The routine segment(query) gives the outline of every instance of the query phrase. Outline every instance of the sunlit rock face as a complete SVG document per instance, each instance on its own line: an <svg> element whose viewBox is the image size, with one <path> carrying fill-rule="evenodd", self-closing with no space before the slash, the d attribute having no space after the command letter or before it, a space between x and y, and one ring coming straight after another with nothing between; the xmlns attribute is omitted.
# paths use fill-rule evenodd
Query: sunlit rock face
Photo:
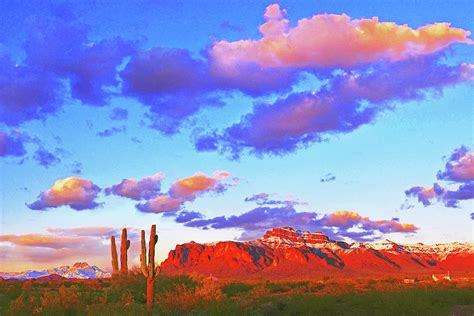
<svg viewBox="0 0 474 316"><path fill-rule="evenodd" d="M458 243L427 245L420 244L412 245L401 245L388 240L378 243L349 243L331 240L321 232L301 232L288 227L269 229L260 239L244 242L226 241L204 244L192 242L176 246L174 250L170 251L168 258L161 264L162 272L166 274L194 273L224 277L239 278L247 278L263 276L268 277L305 277L336 274L340 275L397 273L429 273L437 270L464 271L468 269L474 269L474 245Z"/></svg>

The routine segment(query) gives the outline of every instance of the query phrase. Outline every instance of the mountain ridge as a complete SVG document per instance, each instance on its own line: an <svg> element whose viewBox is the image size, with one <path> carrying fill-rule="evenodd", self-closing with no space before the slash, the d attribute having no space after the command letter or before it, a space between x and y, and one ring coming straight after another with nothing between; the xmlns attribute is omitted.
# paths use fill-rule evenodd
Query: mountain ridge
<svg viewBox="0 0 474 316"><path fill-rule="evenodd" d="M109 272L105 271L94 265L90 266L87 262L75 262L72 266L66 265L51 269L37 270L30 270L19 272L0 272L0 278L8 280L16 280L39 279L48 280L48 277L55 280L59 280L60 278L69 279L85 279L108 278L112 275Z"/></svg>
<svg viewBox="0 0 474 316"><path fill-rule="evenodd" d="M206 244L201 244L193 242L177 245L175 249L170 251L167 259L161 264L162 272L166 274L193 273L226 277L248 277L256 274L263 275L269 278L284 276L315 276L329 274L406 273L426 273L449 270L454 271L474 271L474 245L465 243L454 243L426 245L420 243L412 245L403 245L387 240L380 242L361 242L349 243L342 241L332 240L319 231L315 233L298 231L290 227L283 227L269 230L259 239L244 242L230 241L224 241Z"/></svg>

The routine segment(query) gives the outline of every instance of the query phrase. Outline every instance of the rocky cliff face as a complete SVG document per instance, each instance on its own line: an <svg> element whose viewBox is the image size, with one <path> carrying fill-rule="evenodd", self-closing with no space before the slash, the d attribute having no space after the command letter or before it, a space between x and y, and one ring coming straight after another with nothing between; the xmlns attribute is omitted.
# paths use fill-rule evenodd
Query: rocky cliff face
<svg viewBox="0 0 474 316"><path fill-rule="evenodd" d="M459 271L472 271L474 267L474 245L457 243L430 245L417 244L413 245L402 245L389 241L378 243L349 243L331 240L321 233L300 232L288 227L268 230L261 239L245 242L226 241L209 244L200 244L193 242L180 245L170 252L168 258L161 264L162 272L167 274L190 273L228 277L247 277L251 276L280 277L305 277L330 274L395 273L401 272L416 273L444 270Z"/></svg>

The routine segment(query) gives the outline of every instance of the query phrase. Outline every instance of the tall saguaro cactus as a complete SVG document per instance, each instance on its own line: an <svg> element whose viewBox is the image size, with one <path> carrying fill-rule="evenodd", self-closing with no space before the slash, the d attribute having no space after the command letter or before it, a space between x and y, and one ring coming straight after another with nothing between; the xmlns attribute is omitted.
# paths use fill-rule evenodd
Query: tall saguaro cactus
<svg viewBox="0 0 474 316"><path fill-rule="evenodd" d="M127 229L123 227L122 232L121 238L120 259L120 265L121 263L120 269L120 273L124 275L128 274L128 265L127 250L129 249L130 245L130 240L127 239Z"/></svg>
<svg viewBox="0 0 474 316"><path fill-rule="evenodd" d="M155 247L157 243L158 239L158 235L156 233L156 225L152 225L151 227L149 243L148 262L147 264L145 232L143 229L141 232L141 253L140 258L142 274L146 277L147 281L146 300L147 308L151 309L153 307L154 299L154 285L155 279L161 270L157 266L155 270Z"/></svg>
<svg viewBox="0 0 474 316"><path fill-rule="evenodd" d="M117 276L119 272L118 260L117 251L116 247L115 236L111 236L111 247L112 265L112 276Z"/></svg>

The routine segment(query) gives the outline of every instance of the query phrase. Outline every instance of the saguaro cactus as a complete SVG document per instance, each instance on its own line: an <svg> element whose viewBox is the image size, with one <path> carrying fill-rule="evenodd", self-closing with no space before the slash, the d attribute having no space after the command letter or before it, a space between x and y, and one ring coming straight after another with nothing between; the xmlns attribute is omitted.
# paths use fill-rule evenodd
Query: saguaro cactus
<svg viewBox="0 0 474 316"><path fill-rule="evenodd" d="M129 249L130 245L130 240L127 239L127 229L123 227L122 232L121 239L120 260L121 267L120 268L120 273L124 275L128 274L127 251Z"/></svg>
<svg viewBox="0 0 474 316"><path fill-rule="evenodd" d="M154 285L155 279L161 270L157 266L155 270L155 247L157 243L158 239L158 235L156 233L156 225L152 225L151 227L149 244L148 263L147 262L146 247L145 232L143 229L141 232L141 253L140 258L142 274L147 278L146 302L147 308L151 309L153 307L154 299Z"/></svg>
<svg viewBox="0 0 474 316"><path fill-rule="evenodd" d="M111 236L111 247L112 265L112 276L117 276L119 272L118 261L117 251L116 247L115 236Z"/></svg>

